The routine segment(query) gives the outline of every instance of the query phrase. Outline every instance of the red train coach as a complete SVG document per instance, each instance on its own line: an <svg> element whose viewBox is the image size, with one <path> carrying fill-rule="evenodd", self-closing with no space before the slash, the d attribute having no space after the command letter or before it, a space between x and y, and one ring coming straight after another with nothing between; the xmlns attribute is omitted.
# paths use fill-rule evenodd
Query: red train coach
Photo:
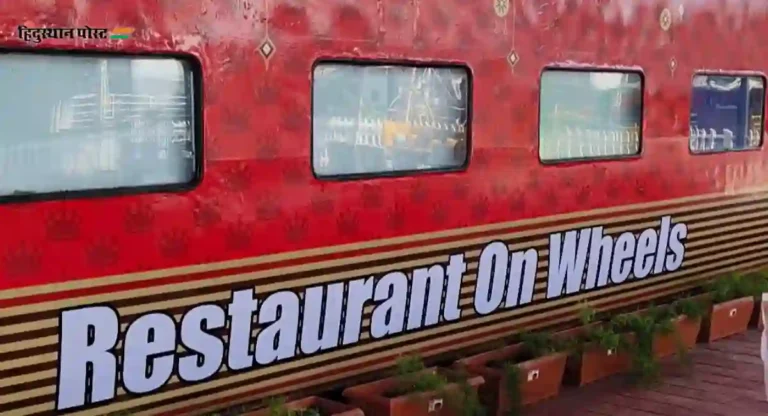
<svg viewBox="0 0 768 416"><path fill-rule="evenodd" d="M525 329L569 323L584 300L606 311L676 294L722 272L762 267L766 262L766 160L763 146L766 54L757 53L768 19L766 6L753 1L489 0L477 1L393 0L279 0L133 1L19 0L0 3L0 172L0 413L5 415L98 414L127 411L138 414L184 414L303 389L325 389L391 366L396 356L415 351L429 357L465 350Z"/></svg>

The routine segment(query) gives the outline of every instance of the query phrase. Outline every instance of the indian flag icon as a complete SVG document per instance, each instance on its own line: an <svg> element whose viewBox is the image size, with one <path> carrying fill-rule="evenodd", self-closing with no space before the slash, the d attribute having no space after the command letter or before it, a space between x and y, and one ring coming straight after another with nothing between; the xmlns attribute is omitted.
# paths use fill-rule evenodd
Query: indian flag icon
<svg viewBox="0 0 768 416"><path fill-rule="evenodd" d="M126 27L119 27L112 30L110 35L110 39L128 39L134 31L135 29L134 28Z"/></svg>

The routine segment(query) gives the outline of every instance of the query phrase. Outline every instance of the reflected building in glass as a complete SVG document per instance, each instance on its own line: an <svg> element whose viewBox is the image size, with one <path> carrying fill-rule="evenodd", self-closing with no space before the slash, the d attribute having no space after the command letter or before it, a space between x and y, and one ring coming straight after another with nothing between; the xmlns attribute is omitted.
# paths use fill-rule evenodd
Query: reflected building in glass
<svg viewBox="0 0 768 416"><path fill-rule="evenodd" d="M547 70L542 74L541 85L539 148L541 161L555 161L600 158L638 154L640 150L642 117L642 77L636 73L582 71L569 70Z"/></svg>
<svg viewBox="0 0 768 416"><path fill-rule="evenodd" d="M180 60L161 58L55 56L10 53L2 56L3 76L0 81L6 94L0 101L0 110L7 133L0 142L0 167L5 179L0 190L2 195L25 194L187 183L192 180L196 168L194 143L192 81L191 71Z"/></svg>
<svg viewBox="0 0 768 416"><path fill-rule="evenodd" d="M762 77L752 76L746 77L698 74L693 79L690 120L690 147L693 152L702 153L752 149L760 147L762 142L764 98L765 83Z"/></svg>
<svg viewBox="0 0 768 416"><path fill-rule="evenodd" d="M325 63L317 66L314 73L313 90L313 166L317 176L336 176L450 169L463 166L467 160L469 79L464 68L441 68L382 65L356 65L333 63Z"/></svg>

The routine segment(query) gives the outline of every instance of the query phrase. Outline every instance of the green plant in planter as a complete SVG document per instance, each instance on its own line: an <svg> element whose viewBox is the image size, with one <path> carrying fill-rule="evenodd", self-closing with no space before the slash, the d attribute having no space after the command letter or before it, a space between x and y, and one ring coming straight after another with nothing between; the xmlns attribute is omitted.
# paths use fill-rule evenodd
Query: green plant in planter
<svg viewBox="0 0 768 416"><path fill-rule="evenodd" d="M567 341L553 337L549 332L528 332L519 334L519 340L522 345L522 350L519 358L532 359L563 351L567 348Z"/></svg>
<svg viewBox="0 0 768 416"><path fill-rule="evenodd" d="M282 398L275 398L270 400L268 409L270 416L321 416L320 410L315 409L309 409L295 410L287 409L285 405L285 400Z"/></svg>
<svg viewBox="0 0 768 416"><path fill-rule="evenodd" d="M397 388L390 393L395 396L403 395L412 397L416 394L427 392L439 392L445 399L449 407L462 416L485 416L485 409L481 404L476 390L468 382L468 375L461 372L455 380L450 380L445 376L436 372L427 371L421 358L416 355L409 355L397 360ZM445 392L446 389L451 382L458 384L459 392Z"/></svg>
<svg viewBox="0 0 768 416"><path fill-rule="evenodd" d="M762 278L756 278L753 294L756 298L760 298L763 293L768 293L768 279L760 277Z"/></svg>
<svg viewBox="0 0 768 416"><path fill-rule="evenodd" d="M589 325L595 322L596 320L597 311L591 306L588 303L584 302L579 310L578 315L579 320L583 326Z"/></svg>
<svg viewBox="0 0 768 416"><path fill-rule="evenodd" d="M658 380L660 373L660 367L654 354L653 342L656 335L669 335L675 333L675 325L673 320L676 315L671 306L652 306L645 314L624 314L614 317L613 324L620 331L632 332L636 338L631 342L622 339L622 344L625 350L631 353L633 372L642 384L652 383Z"/></svg>
<svg viewBox="0 0 768 416"><path fill-rule="evenodd" d="M742 279L747 282L743 285L747 287L747 291L758 300L763 293L768 293L768 271L764 270L759 271L755 272L745 275Z"/></svg>
<svg viewBox="0 0 768 416"><path fill-rule="evenodd" d="M398 382L398 389L392 393L399 395L413 394L431 391L435 391L443 389L448 383L447 378L435 372L425 371L426 369L420 356L411 355L405 356L398 360L396 369Z"/></svg>
<svg viewBox="0 0 768 416"><path fill-rule="evenodd" d="M684 297L673 302L670 307L674 314L674 315L679 316L681 315L693 320L702 318L707 312L704 304L699 300L688 297ZM677 353L678 357L683 364L689 365L690 361L688 351L684 343L676 331L675 335L678 348Z"/></svg>
<svg viewBox="0 0 768 416"><path fill-rule="evenodd" d="M521 377L521 371L519 367L513 363L508 362L504 364L503 371L503 378L509 405L505 416L520 416L522 412L522 402Z"/></svg>
<svg viewBox="0 0 768 416"><path fill-rule="evenodd" d="M706 313L706 309L704 305L701 301L689 297L685 297L674 301L671 306L675 314L679 315L683 315L691 319L698 319L703 317Z"/></svg>
<svg viewBox="0 0 768 416"><path fill-rule="evenodd" d="M615 325L611 322L604 323L596 326L591 326L595 321L596 311L591 307L586 304L579 312L579 319L585 330L575 345L577 349L582 350L585 344L594 344L605 350L611 350L616 351L621 348L621 335L615 331Z"/></svg>
<svg viewBox="0 0 768 416"><path fill-rule="evenodd" d="M735 273L730 273L709 282L705 285L705 289L710 293L715 304L726 302L731 300L749 296L755 296L760 287L751 281L754 280Z"/></svg>
<svg viewBox="0 0 768 416"><path fill-rule="evenodd" d="M467 375L462 375L458 382L459 388L460 390L458 395L449 395L447 399L449 407L453 409L461 416L486 416L486 410L479 399L478 392L469 384Z"/></svg>
<svg viewBox="0 0 768 416"><path fill-rule="evenodd" d="M509 406L506 412L506 416L517 416L521 414L522 410L522 394L520 377L521 371L517 363L538 358L563 351L572 347L571 342L553 336L547 332L527 332L519 334L519 341L521 344L521 351L514 357L510 360L505 361L501 363L502 375L506 391Z"/></svg>

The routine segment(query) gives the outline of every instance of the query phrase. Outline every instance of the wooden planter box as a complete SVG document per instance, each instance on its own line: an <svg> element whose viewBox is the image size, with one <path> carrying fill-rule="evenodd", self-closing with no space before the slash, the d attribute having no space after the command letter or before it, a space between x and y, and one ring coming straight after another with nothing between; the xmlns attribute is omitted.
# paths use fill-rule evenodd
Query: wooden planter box
<svg viewBox="0 0 768 416"><path fill-rule="evenodd" d="M582 353L573 353L568 357L565 371L564 380L565 384L571 385L582 386L618 373L629 371L631 367L631 356L625 352L613 350L607 350L595 345L586 344ZM581 336L587 327L580 327L575 329L565 331L555 334L561 338L573 338ZM631 340L634 339L634 334L624 334L625 339ZM600 326L599 322L588 326L591 327Z"/></svg>
<svg viewBox="0 0 768 416"><path fill-rule="evenodd" d="M312 409L318 410L322 416L364 416L364 414L359 408L319 397L312 396L303 399L290 402L285 404L285 409L296 411ZM254 412L247 413L243 416L270 416L269 409L262 409Z"/></svg>
<svg viewBox="0 0 768 416"><path fill-rule="evenodd" d="M391 397L388 393L396 389L398 385L397 376L384 379L348 388L343 392L343 396L356 406L363 410L365 416L459 416L459 413L450 408L448 401L445 397L446 392L431 392L415 393L410 395ZM468 383L476 390L484 383L483 377L475 376L468 379ZM445 375L450 379L458 375L455 371L447 369L430 368L425 371L437 371ZM459 384L449 384L447 388L448 394L452 391L458 392Z"/></svg>
<svg viewBox="0 0 768 416"><path fill-rule="evenodd" d="M516 344L504 348L480 354L457 361L456 366L483 377L485 382L480 389L480 397L489 410L488 415L502 415L509 410L510 404L508 399L507 388L504 378L504 369L489 365L490 363L512 359L522 351L522 345ZM520 385L522 405L528 405L555 396L559 393L563 378L567 359L567 355L563 353L557 353L551 355L523 362L517 364L520 369Z"/></svg>
<svg viewBox="0 0 768 416"><path fill-rule="evenodd" d="M665 335L657 335L654 340L653 346L654 354L657 358L665 358L676 354L680 348L680 342L686 350L691 350L695 345L698 338L702 322L701 318L691 319L685 316L679 316L675 321L676 333Z"/></svg>
<svg viewBox="0 0 768 416"><path fill-rule="evenodd" d="M625 352L612 350L608 350L595 346L586 348L580 355L571 355L568 359L565 379L567 384L582 386L616 374L631 370L631 356Z"/></svg>
<svg viewBox="0 0 768 416"><path fill-rule="evenodd" d="M710 309L710 313L703 326L703 330L700 339L707 342L710 342L737 334L747 330L755 305L754 297L749 296L717 304L713 304Z"/></svg>

